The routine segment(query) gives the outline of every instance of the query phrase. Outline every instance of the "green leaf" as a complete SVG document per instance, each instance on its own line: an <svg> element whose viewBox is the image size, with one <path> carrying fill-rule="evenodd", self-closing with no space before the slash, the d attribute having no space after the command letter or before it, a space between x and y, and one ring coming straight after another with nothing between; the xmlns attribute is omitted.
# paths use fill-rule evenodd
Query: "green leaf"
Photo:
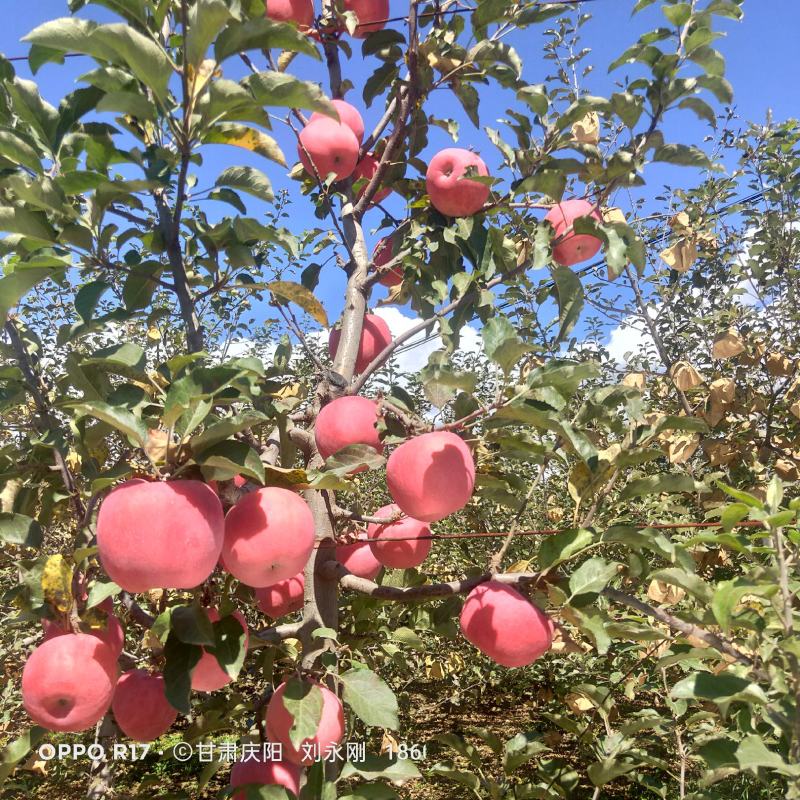
<svg viewBox="0 0 800 800"><path fill-rule="evenodd" d="M82 365L90 365L112 373L124 375L134 378L142 378L146 368L146 354L140 346L132 342L122 342L122 343L97 350L93 354L82 361Z"/></svg>
<svg viewBox="0 0 800 800"><path fill-rule="evenodd" d="M689 54L689 58L703 68L708 76L719 78L724 76L726 67L725 60L721 53L715 49L707 45L697 47Z"/></svg>
<svg viewBox="0 0 800 800"><path fill-rule="evenodd" d="M521 340L512 324L506 317L495 316L488 321L482 331L484 350L488 358L498 364L507 376L512 369L516 365L523 354L531 351L532 347Z"/></svg>
<svg viewBox="0 0 800 800"><path fill-rule="evenodd" d="M186 714L190 713L191 709L190 697L191 693L191 672L199 661L203 653L202 648L197 645L185 643L179 639L175 632L171 631L167 638L164 649L164 654L166 661L163 672L165 683L165 693L170 704L180 712Z"/></svg>
<svg viewBox="0 0 800 800"><path fill-rule="evenodd" d="M316 46L308 36L298 31L296 27L287 23L277 22L262 16L243 23L233 22L217 37L214 47L216 61L220 63L230 56L252 49L278 49L307 54L319 60L320 55Z"/></svg>
<svg viewBox="0 0 800 800"><path fill-rule="evenodd" d="M2 758L0 762L0 783L4 782L12 773L18 763L24 759L33 748L37 746L44 737L50 734L50 730L34 725L5 746L2 751Z"/></svg>
<svg viewBox="0 0 800 800"><path fill-rule="evenodd" d="M666 144L657 148L653 155L653 161L658 162L667 162L682 166L688 166L706 168L711 167L711 163L706 153L695 146L691 145L675 144Z"/></svg>
<svg viewBox="0 0 800 800"><path fill-rule="evenodd" d="M625 500L650 494L692 492L696 490L695 482L690 475L683 473L665 473L632 480L625 487L620 494L620 499Z"/></svg>
<svg viewBox="0 0 800 800"><path fill-rule="evenodd" d="M691 97L685 99L680 102L678 107L684 109L688 109L694 112L697 117L708 122L712 127L716 128L717 124L716 115L712 107L702 99L695 97Z"/></svg>
<svg viewBox="0 0 800 800"><path fill-rule="evenodd" d="M547 569L569 559L594 542L593 532L585 529L563 531L543 538L538 551L538 562L541 569Z"/></svg>
<svg viewBox="0 0 800 800"><path fill-rule="evenodd" d="M368 469L380 469L386 462L386 458L368 445L348 445L329 457L325 463L325 471L341 477L349 475L359 468L364 466Z"/></svg>
<svg viewBox="0 0 800 800"><path fill-rule="evenodd" d="M507 776L536 756L550 749L540 741L535 734L521 732L505 742L504 747L503 769Z"/></svg>
<svg viewBox="0 0 800 800"><path fill-rule="evenodd" d="M19 208L5 207L0 207L0 231L18 234L52 244L58 240L54 229L50 226L44 214Z"/></svg>
<svg viewBox="0 0 800 800"><path fill-rule="evenodd" d="M324 327L329 327L327 314L321 303L314 294L301 284L285 281L275 281L266 284L266 288L273 294L285 300L289 300L299 306Z"/></svg>
<svg viewBox="0 0 800 800"><path fill-rule="evenodd" d="M213 624L213 630L215 642L214 647L206 647L207 651L215 656L221 668L233 679L237 678L242 667L247 653L247 635L242 625L237 618L229 614Z"/></svg>
<svg viewBox="0 0 800 800"><path fill-rule="evenodd" d="M302 681L296 678L287 681L281 700L286 710L292 716L293 720L289 733L292 746L299 750L302 742L315 736L322 718L323 696L319 686L313 683Z"/></svg>
<svg viewBox="0 0 800 800"><path fill-rule="evenodd" d="M690 19L692 12L692 7L690 3L686 2L680 2L674 5L668 5L662 6L662 11L668 20L676 27L682 27Z"/></svg>
<svg viewBox="0 0 800 800"><path fill-rule="evenodd" d="M91 281L80 288L75 296L74 303L75 309L85 324L91 322L98 303L104 293L112 288L110 284L104 281Z"/></svg>
<svg viewBox="0 0 800 800"><path fill-rule="evenodd" d="M228 439L242 430L249 430L263 423L268 417L260 412L252 411L247 411L215 422L207 427L204 431L192 437L189 442L192 452L199 453L212 446Z"/></svg>
<svg viewBox="0 0 800 800"><path fill-rule="evenodd" d="M180 641L188 644L214 646L216 641L212 623L205 609L198 604L194 603L187 606L178 606L171 609L170 622L170 629Z"/></svg>
<svg viewBox="0 0 800 800"><path fill-rule="evenodd" d="M730 703L737 701L748 703L763 704L767 703L768 699L761 687L743 678L727 673L721 673L717 675L702 672L698 672L683 679L672 688L670 695L676 699L690 699L709 700L721 706L726 706Z"/></svg>
<svg viewBox="0 0 800 800"><path fill-rule="evenodd" d="M347 762L343 768L340 776L342 780L357 775L367 780L384 779L401 783L412 779L423 777L412 760L408 759L401 759L393 760L385 755L377 756L367 753L366 757L355 764Z"/></svg>
<svg viewBox="0 0 800 800"><path fill-rule="evenodd" d="M42 173L41 159L39 155L30 145L11 131L4 130L0 130L0 155L18 165L23 166L38 174Z"/></svg>
<svg viewBox="0 0 800 800"><path fill-rule="evenodd" d="M711 588L698 576L694 574L678 568L668 568L655 571L651 574L651 578L668 584L680 587L706 605L711 602L712 592Z"/></svg>
<svg viewBox="0 0 800 800"><path fill-rule="evenodd" d="M143 446L147 436L147 429L143 422L126 409L99 401L91 401L73 406L76 417L91 416L101 420L124 433L138 445Z"/></svg>
<svg viewBox="0 0 800 800"><path fill-rule="evenodd" d="M202 137L202 141L207 144L225 144L239 147L258 154L277 162L282 166L286 166L286 160L276 141L271 137L259 130L248 126L232 123L220 123L205 131Z"/></svg>
<svg viewBox="0 0 800 800"><path fill-rule="evenodd" d="M18 269L0 279L0 324L4 323L9 312L30 289L54 274L54 270L47 268L29 268L25 269Z"/></svg>
<svg viewBox="0 0 800 800"><path fill-rule="evenodd" d="M365 104L368 108L374 99L382 94L395 81L399 74L399 69L396 63L387 62L383 64L370 75L365 84L362 94Z"/></svg>
<svg viewBox="0 0 800 800"><path fill-rule="evenodd" d="M231 17L231 12L223 0L198 0L189 8L188 17L188 31L186 35L186 57L189 64L197 68L204 59L208 48Z"/></svg>
<svg viewBox="0 0 800 800"><path fill-rule="evenodd" d="M226 168L217 178L214 186L226 186L245 192L265 201L272 201L274 197L270 180L264 173L254 167L244 166Z"/></svg>
<svg viewBox="0 0 800 800"><path fill-rule="evenodd" d="M385 682L375 673L368 669L352 669L342 673L339 677L344 686L343 699L366 725L387 728L393 730L399 729L398 706L396 698L393 692Z"/></svg>
<svg viewBox="0 0 800 800"><path fill-rule="evenodd" d="M617 564L613 562L608 562L598 557L584 562L570 577L569 586L571 594L568 602L584 595L596 595L606 587L609 582L617 573Z"/></svg>
<svg viewBox="0 0 800 800"><path fill-rule="evenodd" d="M7 543L35 548L41 546L43 538L43 531L37 520L21 514L11 513L0 513L0 540Z"/></svg>
<svg viewBox="0 0 800 800"><path fill-rule="evenodd" d="M197 462L200 464L205 480L230 480L239 475L251 478L263 485L264 481L264 467L257 452L243 441L227 440L218 443L204 450L197 457Z"/></svg>
<svg viewBox="0 0 800 800"><path fill-rule="evenodd" d="M769 597L778 591L778 585L765 585L757 584L742 577L729 580L721 581L715 586L712 600L710 604L711 609L723 632L727 634L731 628L733 612L743 596L749 594Z"/></svg>
<svg viewBox="0 0 800 800"><path fill-rule="evenodd" d="M289 74L275 71L265 71L248 76L244 82L256 100L262 105L305 109L319 112L335 119L338 117L335 108L316 83L299 79Z"/></svg>
<svg viewBox="0 0 800 800"><path fill-rule="evenodd" d="M528 85L517 91L517 99L525 103L537 116L545 116L549 107L549 99L546 93L544 84Z"/></svg>
<svg viewBox="0 0 800 800"><path fill-rule="evenodd" d="M736 759L741 769L748 769L756 773L762 768L776 771L780 774L797 777L800 773L800 766L793 764L789 764L776 752L767 748L762 737L755 734L749 734L739 744L735 752Z"/></svg>
<svg viewBox="0 0 800 800"><path fill-rule="evenodd" d="M577 322L579 318L584 305L584 291L580 279L572 269L558 266L553 268L552 273L555 285L554 291L558 301L560 326L556 341L560 342L564 340Z"/></svg>
<svg viewBox="0 0 800 800"><path fill-rule="evenodd" d="M102 582L96 581L90 589L86 606L87 608L92 608L98 605L109 597L117 595L122 591L120 586L113 582Z"/></svg>
<svg viewBox="0 0 800 800"><path fill-rule="evenodd" d="M152 90L155 96L165 104L167 99L167 86L172 73L172 68L165 50L152 39L127 24L117 23L102 25L75 17L58 19L47 22L33 30L23 40L42 47L64 52L77 52L119 65L126 65L134 76Z"/></svg>

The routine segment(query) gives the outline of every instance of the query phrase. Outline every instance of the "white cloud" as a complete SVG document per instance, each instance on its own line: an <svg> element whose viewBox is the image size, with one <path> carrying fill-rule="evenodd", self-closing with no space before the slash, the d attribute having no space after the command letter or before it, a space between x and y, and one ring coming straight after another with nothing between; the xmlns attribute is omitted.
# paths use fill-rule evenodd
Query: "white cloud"
<svg viewBox="0 0 800 800"><path fill-rule="evenodd" d="M619 325L610 331L608 342L605 346L612 360L623 366L628 362L627 353L632 357L646 352L655 350L655 345L646 325L638 315L629 315ZM648 313L651 318L655 318L658 313L658 307L648 306Z"/></svg>
<svg viewBox="0 0 800 800"><path fill-rule="evenodd" d="M427 333L424 331L415 335L398 348L396 359L401 373L413 373L418 371L427 364L429 355L443 346L437 331L427 339ZM385 320L394 338L402 334L421 321L419 316L407 316L398 309L393 307L381 307L372 312ZM464 352L479 352L482 348L480 333L468 325L461 329L459 351Z"/></svg>

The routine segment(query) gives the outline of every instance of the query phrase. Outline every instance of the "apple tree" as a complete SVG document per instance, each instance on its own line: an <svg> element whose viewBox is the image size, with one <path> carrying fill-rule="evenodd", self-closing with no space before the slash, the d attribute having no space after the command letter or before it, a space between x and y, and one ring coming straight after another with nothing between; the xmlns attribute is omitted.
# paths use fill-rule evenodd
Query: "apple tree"
<svg viewBox="0 0 800 800"><path fill-rule="evenodd" d="M44 23L26 36L30 70L43 75L78 55L85 72L57 106L0 58L2 413L0 532L15 721L26 727L5 750L4 777L44 741L80 741L92 730L105 748L86 781L90 797L111 796L119 766L109 755L114 742L149 742L178 731L184 745L228 739L254 749L229 772L236 797L395 798L428 779L486 798L601 797L604 790L703 798L730 796L732 779L773 781L798 796L800 658L795 641L798 447L798 135L793 124L754 127L734 137L724 58L715 47L720 21L741 19L741 1L638 0L630 10L655 23L608 66L616 91L589 94L592 68L581 38L589 17L578 3L381 1L145 0L70 0L70 15ZM415 711L407 689L429 666L459 655L450 688L528 686L556 676L570 691L506 742L490 727L441 734L435 766L401 743ZM625 368L593 341L612 324L639 327L648 341ZM713 147L668 135L687 114L720 129ZM400 358L422 333L437 342L423 367L410 373ZM658 197L646 180L654 169L698 185ZM525 45L539 40L547 75L524 68ZM393 334L385 309L409 307L417 320ZM197 777L200 792L225 764L217 757ZM493 128L483 112L499 98L505 110Z"/></svg>

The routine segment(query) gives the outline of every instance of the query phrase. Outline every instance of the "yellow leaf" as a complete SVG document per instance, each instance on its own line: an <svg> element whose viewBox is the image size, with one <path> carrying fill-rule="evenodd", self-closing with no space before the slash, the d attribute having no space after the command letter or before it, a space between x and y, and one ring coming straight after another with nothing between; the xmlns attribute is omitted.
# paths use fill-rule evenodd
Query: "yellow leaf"
<svg viewBox="0 0 800 800"><path fill-rule="evenodd" d="M669 224L672 229L679 233L681 233L690 228L690 219L688 213L684 211L681 211L669 220Z"/></svg>
<svg viewBox="0 0 800 800"><path fill-rule="evenodd" d="M765 364L767 372L774 377L791 375L793 371L793 365L791 360L787 357L777 352L772 352L767 355Z"/></svg>
<svg viewBox="0 0 800 800"><path fill-rule="evenodd" d="M65 613L69 611L73 605L72 590L72 582L73 572L72 567L62 554L56 554L49 556L42 571L41 584L45 602L58 612Z"/></svg>
<svg viewBox="0 0 800 800"><path fill-rule="evenodd" d="M678 361L670 368L670 375L677 388L683 391L687 391L695 388L703 383L703 378L692 365L685 361Z"/></svg>
<svg viewBox="0 0 800 800"><path fill-rule="evenodd" d="M800 468L798 468L798 464L787 459L779 459L775 462L774 467L775 471L780 478L786 481L794 482L800 479Z"/></svg>
<svg viewBox="0 0 800 800"><path fill-rule="evenodd" d="M734 357L745 351L744 343L738 332L733 327L728 329L717 335L714 340L712 350L712 358L722 360Z"/></svg>
<svg viewBox="0 0 800 800"><path fill-rule="evenodd" d="M796 400L789 408L790 413L796 417L796 418L800 419L800 400Z"/></svg>
<svg viewBox="0 0 800 800"><path fill-rule="evenodd" d="M157 326L152 325L147 328L146 336L149 340L153 341L157 341L162 338L161 333Z"/></svg>
<svg viewBox="0 0 800 800"><path fill-rule="evenodd" d="M304 469L298 468L283 468L265 464L265 486L272 486L284 488L305 488L308 484L308 478Z"/></svg>
<svg viewBox="0 0 800 800"><path fill-rule="evenodd" d="M637 389L641 392L645 391L646 383L645 373L628 373L622 379L621 384L628 387Z"/></svg>
<svg viewBox="0 0 800 800"><path fill-rule="evenodd" d="M191 97L196 98L202 91L212 76L220 73L217 69L217 65L214 59L204 59L196 70L192 64L187 65L187 74Z"/></svg>
<svg viewBox="0 0 800 800"><path fill-rule="evenodd" d="M530 566L530 560L522 560L513 563L506 571L506 573L523 573L528 571Z"/></svg>
<svg viewBox="0 0 800 800"><path fill-rule="evenodd" d="M299 398L303 392L303 385L299 383L290 383L282 386L276 391L270 395L280 399Z"/></svg>
<svg viewBox="0 0 800 800"><path fill-rule="evenodd" d="M605 223L609 224L620 223L627 224L627 220L625 215L621 209L617 207L606 207L601 209L601 215Z"/></svg>
<svg viewBox="0 0 800 800"><path fill-rule="evenodd" d="M683 273L687 272L698 258L698 253L697 248L693 240L684 238L660 253L662 260L672 269L678 272Z"/></svg>
<svg viewBox="0 0 800 800"><path fill-rule="evenodd" d="M157 464L164 464L167 460L169 449L169 435L167 431L154 429L149 429L144 447L145 453L152 463Z"/></svg>
<svg viewBox="0 0 800 800"><path fill-rule="evenodd" d="M70 449L67 454L66 459L66 463L72 472L79 471L82 463L82 458L80 454L76 451L74 449Z"/></svg>
<svg viewBox="0 0 800 800"><path fill-rule="evenodd" d="M14 501L22 486L22 481L17 479L13 479L6 482L0 495L0 511L7 513L12 513Z"/></svg>
<svg viewBox="0 0 800 800"><path fill-rule="evenodd" d="M703 444L703 448L709 460L710 466L723 466L728 464L735 460L739 456L738 449L730 443L723 440L708 440Z"/></svg>
<svg viewBox="0 0 800 800"><path fill-rule="evenodd" d="M439 55L433 52L427 53L427 61L432 68L443 74L448 74L452 72L463 64L463 61L461 60Z"/></svg>
<svg viewBox="0 0 800 800"><path fill-rule="evenodd" d="M569 693L563 700L573 713L578 714L584 714L594 709L594 704L584 695L576 693Z"/></svg>
<svg viewBox="0 0 800 800"><path fill-rule="evenodd" d="M286 160L279 146L273 138L258 130L247 126L233 123L220 123L208 130L203 137L203 142L211 144L225 144L239 147L258 154L277 162L282 166L286 166Z"/></svg>
<svg viewBox="0 0 800 800"><path fill-rule="evenodd" d="M700 443L700 434L683 433L672 436L666 446L666 450L669 462L673 464L684 464L692 457L698 448Z"/></svg>
<svg viewBox="0 0 800 800"><path fill-rule="evenodd" d="M736 388L735 381L730 378L720 378L713 381L710 385L710 397L712 401L720 405L731 405L735 400L735 394Z"/></svg>
<svg viewBox="0 0 800 800"><path fill-rule="evenodd" d="M286 50L281 52L277 60L277 67L279 72L285 72L286 70L293 60L297 53L293 51Z"/></svg>
<svg viewBox="0 0 800 800"><path fill-rule="evenodd" d="M596 145L599 143L599 116L594 112L589 112L586 116L572 125L572 136L574 141L585 144Z"/></svg>
<svg viewBox="0 0 800 800"><path fill-rule="evenodd" d="M686 592L682 588L675 586L656 580L652 580L648 588L647 594L648 598L661 605L674 605L680 602L685 596Z"/></svg>
<svg viewBox="0 0 800 800"><path fill-rule="evenodd" d="M272 294L295 303L322 325L327 328L329 324L326 312L321 303L311 291L300 284L286 281L275 281L267 284L265 288L269 290Z"/></svg>

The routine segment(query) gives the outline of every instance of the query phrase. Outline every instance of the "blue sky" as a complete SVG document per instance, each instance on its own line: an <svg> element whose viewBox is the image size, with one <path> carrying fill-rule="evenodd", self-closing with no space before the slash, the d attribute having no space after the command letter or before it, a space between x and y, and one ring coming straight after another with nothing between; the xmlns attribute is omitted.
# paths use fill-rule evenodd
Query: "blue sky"
<svg viewBox="0 0 800 800"><path fill-rule="evenodd" d="M728 77L734 86L736 111L743 119L762 121L770 108L776 120L800 115L800 86L797 79L797 35L800 30L800 5L794 0L745 0L743 23L721 20L717 23L727 36L716 44L728 62ZM583 83L588 93L605 94L615 90L614 82L626 74L624 69L608 75L606 66L644 31L665 24L658 4L631 19L632 0L596 0L583 6L594 18L584 29L582 46L593 48L587 62L595 65L595 70ZM19 39L45 20L67 15L66 0L37 0L13 5L13 13L6 13L0 33L0 51L7 55L25 55L28 47ZM250 163L267 172L276 188L296 187L282 167L234 147L216 146L205 148L205 163L198 173L198 186L208 186L223 168L236 164ZM75 87L75 77L91 68L91 59L75 58L63 65L45 65L35 77L45 98L54 104ZM444 92L438 92L429 107L439 116L452 116L460 121L459 146L471 146L480 151L492 171L500 159L482 131L476 130ZM357 88L347 97L362 110L369 131L382 113L382 100L377 100L372 108L364 109L360 89L379 62L362 58L357 41L352 60L342 68ZM542 81L553 65L542 58L540 32L530 30L509 39L523 58L525 79L534 83ZM699 144L711 130L688 112L680 112L669 118L665 131L668 140ZM654 196L665 182L674 186L689 185L695 180L690 169L659 166L647 173L648 186L642 190L646 196ZM481 124L499 128L497 120L513 102L513 95L491 87L481 95ZM314 217L310 202L294 190L290 226L297 231L320 224ZM333 266L323 280L323 298L333 318L341 307L342 276ZM321 80L327 91L327 78L320 63L301 56L294 63L292 69L303 78ZM295 158L294 137L277 125L275 134L291 163ZM443 130L431 127L429 155L453 142ZM104 9L91 5L80 14L101 21L116 19ZM236 58L226 62L226 77L237 78L245 73ZM369 212L366 223L370 243L378 238L370 229L380 222L380 211ZM403 203L395 195L386 204L395 216L403 217ZM208 214L232 214L230 206L208 203ZM407 3L391 1L391 16L405 14ZM31 77L26 62L14 63L20 77ZM257 217L259 207L247 198L248 210Z"/></svg>

